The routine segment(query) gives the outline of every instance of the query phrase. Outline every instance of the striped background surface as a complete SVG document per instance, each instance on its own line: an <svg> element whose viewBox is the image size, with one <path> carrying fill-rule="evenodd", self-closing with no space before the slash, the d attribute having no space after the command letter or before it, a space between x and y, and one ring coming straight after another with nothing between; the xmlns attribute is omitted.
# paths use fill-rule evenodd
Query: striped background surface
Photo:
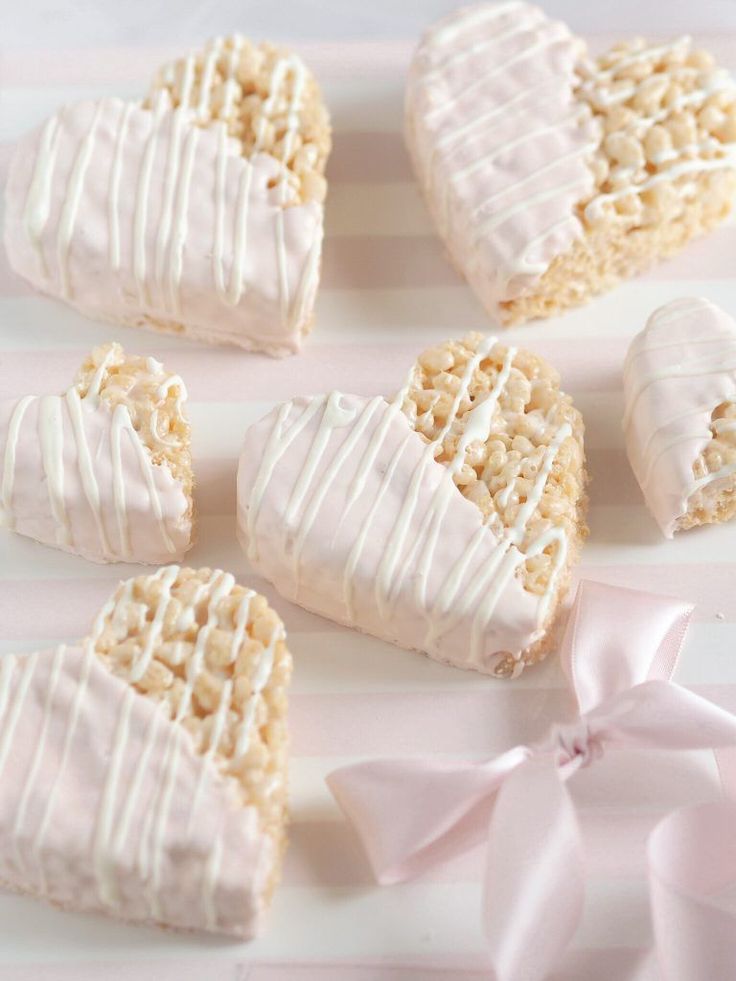
<svg viewBox="0 0 736 981"><path fill-rule="evenodd" d="M245 981L348 981L482 978L485 969L479 915L481 853L469 854L410 884L382 890L373 886L358 847L322 782L336 765L376 755L431 753L481 758L538 736L570 706L554 659L515 682L499 683L441 666L339 627L274 598L287 624L296 663L291 712L293 742L291 847L266 936L248 947L210 938L188 937L58 912L0 892L0 978L44 981L86 978ZM304 45L302 50L321 79L335 124L323 283L314 334L303 355L282 362L96 324L34 293L13 277L0 254L0 396L10 397L65 388L83 354L93 345L116 338L132 351L154 354L188 381L198 488L198 543L188 558L195 565L221 566L272 597L272 589L250 573L234 537L235 464L245 427L280 399L337 388L362 394L391 393L420 349L447 337L490 326L481 308L445 260L412 180L400 133L402 84L411 47L403 43ZM736 221L647 276L561 319L512 331L515 343L531 346L554 362L585 417L591 475L591 534L578 575L684 597L698 606L677 679L736 711L736 525L693 532L671 543L661 539L626 462L621 435L621 363L629 340L655 306L681 295L704 294L736 313ZM649 830L670 808L715 795L714 771L708 755L614 754L575 777L573 793L580 810L589 861L588 892L584 916L571 950L554 976L560 979L653 979L643 847ZM26 650L84 633L98 605L133 566L98 567L0 531L0 652ZM0 170L3 181L14 139L64 101L102 94L137 95L156 64L173 52L117 50L4 55L0 107ZM725 63L736 67L736 37L703 38Z"/></svg>

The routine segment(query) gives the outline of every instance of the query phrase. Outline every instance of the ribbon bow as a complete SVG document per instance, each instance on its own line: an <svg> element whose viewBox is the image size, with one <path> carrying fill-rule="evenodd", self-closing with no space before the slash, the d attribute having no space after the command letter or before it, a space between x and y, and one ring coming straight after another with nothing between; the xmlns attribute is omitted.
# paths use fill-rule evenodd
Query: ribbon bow
<svg viewBox="0 0 736 981"><path fill-rule="evenodd" d="M489 762L475 763L411 759L365 762L330 773L327 784L360 835L378 883L391 884L407 879L487 839L482 915L496 981L534 981L545 977L565 950L579 922L584 896L584 860L579 826L565 782L577 771L611 749L647 748L689 750L736 746L736 716L670 681L693 608L678 600L585 581L579 586L559 656L577 702L578 717L573 723L554 726L541 744L515 747ZM716 803L716 811L671 814L654 830L649 843L651 885L656 937L667 938L667 979L736 978L733 959L730 973L703 972L696 925L688 938L677 916L695 924L702 892L725 883L716 873L719 861L711 862L713 875L693 876L688 845L698 840L702 821L725 838L730 816L732 871L736 875L736 806ZM694 968L689 974L677 946L685 946ZM730 954L736 959L733 919Z"/></svg>

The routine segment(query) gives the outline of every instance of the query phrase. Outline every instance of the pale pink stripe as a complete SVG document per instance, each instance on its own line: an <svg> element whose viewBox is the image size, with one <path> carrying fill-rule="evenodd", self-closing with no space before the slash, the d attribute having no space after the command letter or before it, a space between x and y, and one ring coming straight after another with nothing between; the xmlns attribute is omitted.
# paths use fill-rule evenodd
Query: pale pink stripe
<svg viewBox="0 0 736 981"><path fill-rule="evenodd" d="M519 743L527 745L544 737L551 721L570 718L570 695L565 689L520 688L509 684L497 684L493 688L467 691L292 694L290 702L290 721L293 754L300 757L360 756L365 758L388 756L424 756L440 753L463 757L493 756ZM692 690L732 712L736 711L736 684L687 686ZM299 653L297 644L294 652L297 663Z"/></svg>
<svg viewBox="0 0 736 981"><path fill-rule="evenodd" d="M0 621L3 625L3 639L10 641L36 637L79 637L86 631L96 610L115 587L121 576L140 573L141 566L100 566L99 573L92 579L54 579L4 580L0 582ZM736 623L736 594L733 589L731 566L723 564L721 575L713 575L719 567L700 563L664 565L587 565L584 560L574 573L573 579L588 578L636 589L654 591L682 598L696 604L695 619L712 622L717 614L722 614L724 622ZM230 571L268 597L282 614L289 629L306 632L337 629L331 621L307 612L283 599L261 578L248 573L244 556ZM38 546L39 563L43 564L44 546ZM188 562L197 564L196 547Z"/></svg>
<svg viewBox="0 0 736 981"><path fill-rule="evenodd" d="M460 756L499 753L518 743L528 743L543 737L548 728L550 719L563 718L570 713L570 696L565 689L536 689L497 684L490 688L473 691L293 694L290 701L290 723L293 753L298 756L394 756L445 753ZM298 665L298 646L294 656Z"/></svg>
<svg viewBox="0 0 736 981"><path fill-rule="evenodd" d="M96 611L114 591L121 579L131 576L145 574L147 567L128 565L100 566L98 575L91 579L0 580L0 619L3 640L13 642L42 637L57 639L82 637L89 630ZM244 555L241 561L231 565L228 571L236 575L239 581L263 594L282 616L289 630L296 632L308 632L338 630L333 623L292 604L279 596L269 583L259 577L249 573ZM190 565L203 565L206 559L197 560L197 546L184 560ZM43 563L45 547L38 545L39 566Z"/></svg>
<svg viewBox="0 0 736 981"><path fill-rule="evenodd" d="M586 456L591 482L589 489L589 498L591 507L615 506L644 507L643 495L629 464L625 449L586 449Z"/></svg>
<svg viewBox="0 0 736 981"><path fill-rule="evenodd" d="M324 289L362 290L393 289L420 289L426 287L462 287L463 280L446 258L441 241L433 235L404 236L372 235L328 236L325 240L322 285ZM725 226L716 230L709 239L692 244L683 255L654 266L643 279L662 281L727 279L732 271L731 257L736 249L736 227ZM3 256L0 265L0 297L9 298L29 295L29 287L11 271L7 257ZM384 174L388 181L397 175Z"/></svg>
<svg viewBox="0 0 736 981"><path fill-rule="evenodd" d="M370 886L374 880L355 832L346 821L304 821L294 820L290 826L289 836L290 842L284 873L285 885L334 888ZM607 808L582 808L578 811L585 848L587 868L591 877L631 877L644 874L647 835L665 814L666 810L614 811ZM417 881L428 883L478 883L482 882L484 845L480 845L431 869Z"/></svg>
<svg viewBox="0 0 736 981"><path fill-rule="evenodd" d="M672 282L679 280L708 280L733 277L733 258L736 247L736 227L729 225L722 225L707 236L689 244L682 252L668 260L655 264L643 279Z"/></svg>
<svg viewBox="0 0 736 981"><path fill-rule="evenodd" d="M591 981L595 979L602 981L658 981L658 974L648 949L620 947L610 948L582 949L568 950L560 966L550 974L549 981ZM648 916L648 910L644 902L643 909L633 915ZM611 912L611 930L609 936L613 934L616 912ZM626 909L623 914L632 917L632 910Z"/></svg>
<svg viewBox="0 0 736 981"><path fill-rule="evenodd" d="M124 46L53 50L28 48L3 51L3 82L5 86L46 86L53 84L90 86L95 83L146 83L159 66L186 53L190 49L196 50L204 44L205 38L195 38L178 46ZM374 72L403 73L409 62L413 45L411 40L317 42L278 38L278 44L294 48L319 78L354 79L357 70L369 68Z"/></svg>
<svg viewBox="0 0 736 981"><path fill-rule="evenodd" d="M234 515L236 508L236 484L237 460L233 458L213 458L195 459L194 466L196 476L195 493L195 501L197 512L200 516Z"/></svg>
<svg viewBox="0 0 736 981"><path fill-rule="evenodd" d="M361 395L395 392L418 353L416 345L391 345L392 357L386 358L386 346L378 341L374 344L323 345L315 338L299 357L277 360L264 355L247 354L225 347L152 350L152 354L162 360L168 369L179 372L186 381L190 399L194 401L224 401L228 402L285 400L299 394L319 394L336 388ZM35 392L61 391L67 387L87 352L64 349L28 352L1 352L0 357L0 392L7 398L21 397L27 391L30 378ZM115 326L101 325L99 344L116 338Z"/></svg>
<svg viewBox="0 0 736 981"><path fill-rule="evenodd" d="M526 688L500 682L491 688L466 690L338 693L291 693L289 715L293 755L299 758L429 756L440 753L462 758L489 758L519 744L534 744L546 735L552 721L571 718L570 694L565 688ZM733 713L736 709L736 684L688 685L691 690ZM640 774L636 777L634 802L629 784L609 777L605 790L610 795L611 787L620 784L616 793L623 795L622 806L636 803L651 785L651 778L643 785ZM592 839L593 852L602 847L603 834L599 831ZM299 662L298 644L292 645L297 666ZM589 778L601 781L600 772Z"/></svg>
<svg viewBox="0 0 736 981"><path fill-rule="evenodd" d="M341 236L333 239L328 236L325 243L324 287L329 288L357 288L364 289L459 285L463 280L447 260L440 239L431 235L403 236ZM708 237L689 245L686 251L669 260L655 263L641 279L662 281L687 280L707 280L729 278L733 272L733 256L736 251L736 227L720 226Z"/></svg>
<svg viewBox="0 0 736 981"><path fill-rule="evenodd" d="M182 49L173 47L117 47L52 50L54 49L7 49L3 51L3 83L6 89L16 86L45 88L54 84L68 86L79 85L88 88L97 83L106 84L140 82L143 93L149 80L159 66L182 55Z"/></svg>
<svg viewBox="0 0 736 981"><path fill-rule="evenodd" d="M370 183L400 182L413 180L412 168L406 151L402 134L396 131L374 132L344 132L339 131L334 134L333 149L328 163L327 176L330 181L341 182Z"/></svg>
<svg viewBox="0 0 736 981"><path fill-rule="evenodd" d="M188 45L159 47L123 46L58 50L25 48L3 51L3 81L5 85L44 86L55 83L67 85L80 84L89 85L91 80L108 83L121 82L129 83L148 78L160 64L180 56L190 47L197 48L204 39L192 38ZM323 77L354 78L356 71L403 73L408 65L415 43L412 38L369 41L305 41L280 38L278 42L296 49L317 75ZM732 33L698 33L695 43L708 49L722 65L736 64L736 39ZM597 33L585 35L593 52L602 51L621 40L622 34ZM663 34L662 39L667 40L671 35Z"/></svg>
<svg viewBox="0 0 736 981"><path fill-rule="evenodd" d="M427 955L419 953L402 957L337 959L331 960L258 962L247 959L227 960L220 954L217 958L217 981L426 981L488 981L488 969L483 954L466 954L452 953ZM86 961L71 963L43 963L2 967L2 981L107 981L201 981L214 962L197 954L186 960L141 958L124 962ZM618 947L570 950L561 965L550 976L550 981L588 981L592 978L646 981L655 981L657 973L642 968L649 959L649 952L645 949Z"/></svg>
<svg viewBox="0 0 736 981"><path fill-rule="evenodd" d="M377 332L374 343L322 344L319 340L318 332L299 357L278 360L262 355L248 355L226 347L206 348L207 358L202 357L202 349L189 346L151 350L168 368L179 372L186 381L191 401L278 401L302 395L319 394L337 389L359 395L393 394L400 386L422 347L418 342L389 342ZM533 349L557 367L564 366L561 373L564 388L574 394L585 391L616 391L620 389L620 367L626 348L626 340L597 339L593 332L583 339L543 339L533 341ZM81 350L7 351L0 354L0 391L5 398L18 398L27 393L29 378L34 392L51 392L64 389L75 374L78 366L88 352ZM99 344L116 338L116 327L100 324ZM516 333L515 342L524 345L523 336Z"/></svg>
<svg viewBox="0 0 736 981"><path fill-rule="evenodd" d="M438 966L435 957L432 963L421 963L423 955L418 955L416 964L405 963L415 958L403 958L399 964L393 958L377 961L372 959L305 962L255 962L245 959L227 960L218 954L215 974L212 960L204 960L200 955L183 962L177 959L152 961L144 958L123 963L86 961L67 964L39 964L0 968L1 981L99 981L103 978L107 981L200 981L204 978L215 978L219 981L323 981L422 981L426 978L441 981L487 981L487 973L480 969L455 967L448 962L443 966ZM447 957L440 957L439 961L447 961Z"/></svg>
<svg viewBox="0 0 736 981"><path fill-rule="evenodd" d="M582 561L573 575L573 579L588 578L628 588L660 593L682 599L695 605L695 619L701 621L712 621L718 614L727 622L736 622L736 592L733 588L733 565L727 564L684 563L635 565L631 564L587 565L584 550Z"/></svg>
<svg viewBox="0 0 736 981"><path fill-rule="evenodd" d="M390 236L358 235L333 238L325 238L323 284L325 289L377 289L461 286L464 281L446 259L442 244L435 236Z"/></svg>
<svg viewBox="0 0 736 981"><path fill-rule="evenodd" d="M227 347L169 349L152 351L170 370L179 372L186 381L191 400L240 402L244 400L261 401L284 400L298 394L312 395L338 388L358 394L374 394L380 391L392 392L398 387L417 353L416 345L392 345L393 358L385 358L385 345L367 344L323 345L315 338L299 357L277 360L264 355L245 354ZM29 378L36 392L51 392L64 389L69 383L87 351L65 349L28 352L3 352L0 356L0 390L5 398L19 397L27 391ZM102 324L100 328L99 344L116 338L116 327Z"/></svg>

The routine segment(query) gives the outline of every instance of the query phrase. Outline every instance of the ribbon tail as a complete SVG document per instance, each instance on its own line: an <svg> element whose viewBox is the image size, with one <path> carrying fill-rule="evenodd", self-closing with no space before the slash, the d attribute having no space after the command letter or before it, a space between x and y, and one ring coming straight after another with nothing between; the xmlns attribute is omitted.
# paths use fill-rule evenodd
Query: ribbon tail
<svg viewBox="0 0 736 981"><path fill-rule="evenodd" d="M670 981L732 981L736 974L736 905L734 901L736 881L736 803L716 802L681 809L665 817L651 833L648 844L648 859L651 905L658 960L663 977Z"/></svg>
<svg viewBox="0 0 736 981"><path fill-rule="evenodd" d="M491 822L484 891L484 922L496 981L541 981L556 964L574 934L581 915L584 897L584 860L579 827L571 800L554 759L545 756L529 760L507 778L498 795Z"/></svg>
<svg viewBox="0 0 736 981"><path fill-rule="evenodd" d="M428 868L484 840L497 790L507 775L528 758L531 751L520 745L488 763L446 762L419 759L370 761L338 769L327 777L328 787L359 835L377 881L382 884L392 884L420 874Z"/></svg>

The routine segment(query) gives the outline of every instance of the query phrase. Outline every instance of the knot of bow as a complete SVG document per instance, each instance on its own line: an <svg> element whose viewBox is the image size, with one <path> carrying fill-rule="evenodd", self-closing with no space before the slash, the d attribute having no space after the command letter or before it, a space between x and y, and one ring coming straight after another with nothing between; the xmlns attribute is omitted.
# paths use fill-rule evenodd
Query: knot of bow
<svg viewBox="0 0 736 981"><path fill-rule="evenodd" d="M341 768L327 777L330 789L359 834L379 884L402 882L461 852L486 841L483 918L495 981L536 981L545 977L562 955L578 924L584 898L584 858L576 813L565 783L581 767L593 763L608 749L658 749L691 750L736 747L736 716L670 681L693 608L680 601L591 582L580 584L559 654L578 707L575 720L553 726L544 740L531 746L517 746L491 760L482 763L408 759L378 760ZM735 826L736 806L720 803L708 806L733 809L727 814L671 815L655 831L649 841L649 871L655 929L661 961L671 968L664 976L681 981L733 979L735 973L719 973L714 962L703 975L701 958L712 957L713 918L702 915L703 862L714 862L714 876L723 878L723 862L707 855L691 876L693 861L683 839L698 847L700 823L715 822L724 834ZM730 972L736 962L736 914L730 924ZM736 883L736 848L731 846L733 877Z"/></svg>
<svg viewBox="0 0 736 981"><path fill-rule="evenodd" d="M592 729L588 718L582 716L572 723L554 724L551 728L547 739L543 745L541 750L548 750L555 754L559 766L573 766L575 769L586 766L602 755L603 751L602 741Z"/></svg>

